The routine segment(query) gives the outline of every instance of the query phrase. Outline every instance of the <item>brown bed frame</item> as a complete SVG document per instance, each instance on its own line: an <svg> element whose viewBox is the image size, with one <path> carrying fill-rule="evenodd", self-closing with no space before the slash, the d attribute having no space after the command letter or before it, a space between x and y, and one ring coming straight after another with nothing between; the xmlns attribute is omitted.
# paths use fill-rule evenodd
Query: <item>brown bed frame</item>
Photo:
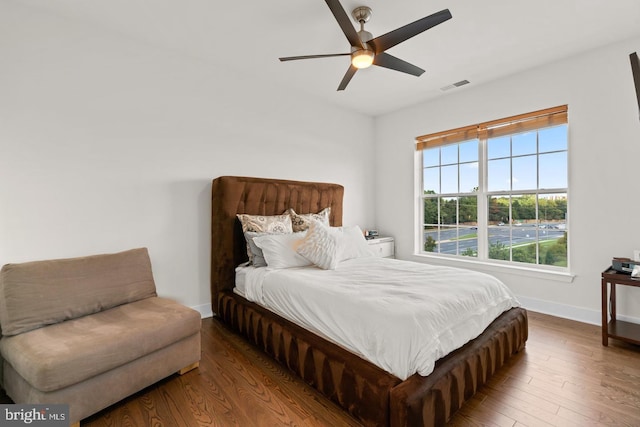
<svg viewBox="0 0 640 427"><path fill-rule="evenodd" d="M335 184L243 177L223 176L213 180L212 187L211 284L212 307L218 319L263 350L367 426L439 426L445 424L458 409L513 355L524 348L528 335L527 313L523 308L514 308L502 314L478 337L437 362L434 371L426 377L416 374L403 381L340 347L233 293L236 266L247 260L246 247L240 224L236 217L237 213L260 215L279 215L290 207L299 213L317 212L329 206L331 210L330 222L334 226L342 225L342 203L344 188Z"/></svg>

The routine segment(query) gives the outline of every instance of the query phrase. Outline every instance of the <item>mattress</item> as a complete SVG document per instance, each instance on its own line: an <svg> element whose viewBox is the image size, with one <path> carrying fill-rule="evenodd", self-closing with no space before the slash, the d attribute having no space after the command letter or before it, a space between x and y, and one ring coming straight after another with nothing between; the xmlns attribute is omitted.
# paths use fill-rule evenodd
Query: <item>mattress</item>
<svg viewBox="0 0 640 427"><path fill-rule="evenodd" d="M250 263L244 263L236 268L235 283L234 292L241 296L246 298L245 294L246 280L246 275L250 272L257 269L248 265Z"/></svg>
<svg viewBox="0 0 640 427"><path fill-rule="evenodd" d="M244 267L235 270L238 281L235 292L304 328L354 353L403 380L416 373L426 377L432 372L436 361L480 335L492 321L505 311L521 305L509 289L495 277L474 271L384 258L368 257L342 261L336 270L324 270L314 267L279 269Z"/></svg>

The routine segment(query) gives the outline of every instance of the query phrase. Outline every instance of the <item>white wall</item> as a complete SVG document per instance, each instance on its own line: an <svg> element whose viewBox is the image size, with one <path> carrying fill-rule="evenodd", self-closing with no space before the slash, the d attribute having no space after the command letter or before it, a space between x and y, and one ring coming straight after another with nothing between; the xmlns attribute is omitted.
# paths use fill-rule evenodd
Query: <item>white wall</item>
<svg viewBox="0 0 640 427"><path fill-rule="evenodd" d="M345 186L344 224L370 225L373 221L372 161L373 119L338 109L244 77L242 71L229 69L161 49L80 23L69 21L7 2L0 9L0 210L0 264L118 251L141 246L149 247L158 292L206 312L210 309L209 277L210 241L210 182L220 175L238 175L335 182Z"/></svg>
<svg viewBox="0 0 640 427"><path fill-rule="evenodd" d="M640 50L640 39L631 40L481 86L467 86L440 99L374 119L345 111L245 77L242 71L184 56L81 23L39 13L17 2L3 2L0 9L0 264L115 251L141 246L149 247L159 292L207 312L209 299L210 180L228 174L336 182L346 186L344 223L378 227L382 233L396 236L398 257L426 261L414 255L414 136L567 103L570 116L570 264L575 277L572 283L518 274L497 273L531 308L594 322L599 320L599 276L613 256L629 256L639 243L636 158L640 158L640 126L627 54ZM618 308L629 316L640 317L640 291L635 289L622 292ZM375 138L375 154L370 148Z"/></svg>
<svg viewBox="0 0 640 427"><path fill-rule="evenodd" d="M398 257L425 262L452 263L414 256L414 140L416 136L564 104L569 105L570 266L575 278L571 283L551 278L499 271L495 273L520 297L525 306L535 310L595 323L600 319L600 273L610 263L613 256L632 256L634 248L640 248L640 199L637 195L640 155L640 124L628 54L640 50L640 39L633 39L538 68L485 85L464 87L437 100L380 117L376 121L376 222L383 233L395 236ZM618 311L640 320L640 289L627 289L619 292Z"/></svg>

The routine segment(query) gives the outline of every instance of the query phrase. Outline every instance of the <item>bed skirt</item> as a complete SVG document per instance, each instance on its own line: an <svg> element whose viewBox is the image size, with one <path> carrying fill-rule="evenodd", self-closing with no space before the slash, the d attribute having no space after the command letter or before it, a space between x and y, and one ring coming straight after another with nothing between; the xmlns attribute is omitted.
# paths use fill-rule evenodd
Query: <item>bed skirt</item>
<svg viewBox="0 0 640 427"><path fill-rule="evenodd" d="M524 348L528 331L526 310L515 308L504 313L489 326L479 337L437 362L434 372L425 377L416 374L403 381L365 360L334 344L229 291L218 293L217 317L226 324L344 409L366 426L437 426L445 424L457 410L513 355Z"/></svg>

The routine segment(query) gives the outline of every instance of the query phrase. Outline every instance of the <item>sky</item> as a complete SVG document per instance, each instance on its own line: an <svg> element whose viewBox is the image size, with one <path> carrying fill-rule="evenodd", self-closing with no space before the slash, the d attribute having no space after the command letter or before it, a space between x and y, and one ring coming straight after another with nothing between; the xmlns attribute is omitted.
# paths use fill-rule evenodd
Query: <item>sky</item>
<svg viewBox="0 0 640 427"><path fill-rule="evenodd" d="M536 131L489 139L487 143L487 188L488 192L567 188L567 125L562 125ZM439 194L466 192L473 192L474 188L479 186L478 175L479 141L473 140L434 148L423 151L424 190L432 190Z"/></svg>

